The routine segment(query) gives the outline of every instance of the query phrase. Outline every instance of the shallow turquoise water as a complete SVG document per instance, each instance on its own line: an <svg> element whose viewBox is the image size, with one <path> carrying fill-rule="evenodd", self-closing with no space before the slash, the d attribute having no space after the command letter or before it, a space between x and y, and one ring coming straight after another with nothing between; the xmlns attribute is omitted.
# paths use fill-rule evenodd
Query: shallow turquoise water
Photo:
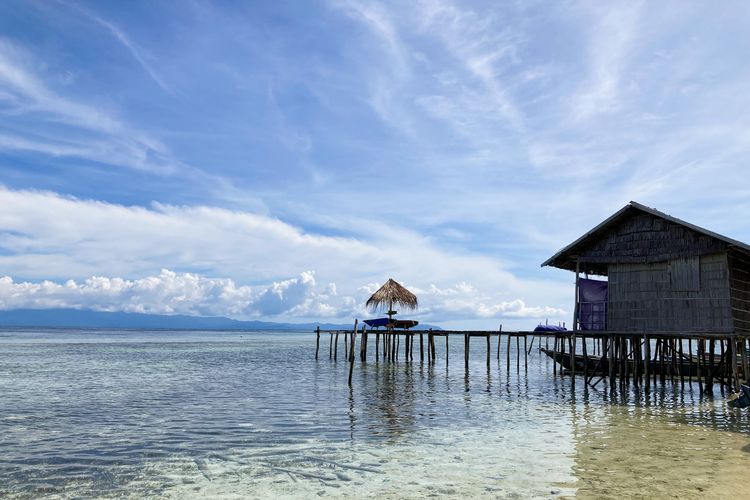
<svg viewBox="0 0 750 500"><path fill-rule="evenodd" d="M348 362L329 360L327 338L322 338L320 361L314 359L315 336L309 332L81 331L72 330L16 331L0 332L0 496L21 497L308 497L312 495L369 497L464 496L508 497L601 496L626 494L628 473L646 464L662 468L650 488L681 496L702 495L716 484L716 477L700 477L705 468L747 466L747 414L725 408L722 399L699 399L696 393L667 385L646 394L631 389L623 394L612 393L601 383L597 390L571 389L569 378L554 377L549 359L533 352L526 370L507 372L504 359L496 361L494 339L491 367L485 365L484 341L473 343L469 375L463 368L462 339L452 339L450 366L446 368L442 342L438 342L438 364L406 363L356 362L352 389L347 386ZM647 442L665 440L674 452L650 454ZM691 481L677 480L686 472L685 456L700 463ZM641 456L630 463L622 451L630 448ZM629 488L650 487L647 479Z"/></svg>

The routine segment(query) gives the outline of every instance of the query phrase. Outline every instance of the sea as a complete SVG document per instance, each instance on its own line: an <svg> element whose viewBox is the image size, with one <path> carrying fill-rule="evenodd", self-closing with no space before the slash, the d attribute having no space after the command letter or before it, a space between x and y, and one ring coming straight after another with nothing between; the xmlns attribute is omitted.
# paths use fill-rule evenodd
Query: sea
<svg viewBox="0 0 750 500"><path fill-rule="evenodd" d="M351 387L347 382L349 370L340 340L338 361L329 358L329 338L323 334L319 359L315 360L315 334L307 331L167 331L26 329L0 331L0 498L424 498L741 498L747 495L746 474L750 461L750 422L747 411L728 408L716 386L714 397L700 396L697 385L660 384L647 393L641 389L612 390L603 382L592 388L553 373L552 361L532 347L528 362L516 368L514 343L510 371L506 364L504 343L499 361L494 338L489 368L484 340L472 343L469 370L463 364L463 338L451 338L447 365L443 340L437 342L437 362L420 362L417 341L414 362L375 360L372 351L367 362L355 361Z"/></svg>

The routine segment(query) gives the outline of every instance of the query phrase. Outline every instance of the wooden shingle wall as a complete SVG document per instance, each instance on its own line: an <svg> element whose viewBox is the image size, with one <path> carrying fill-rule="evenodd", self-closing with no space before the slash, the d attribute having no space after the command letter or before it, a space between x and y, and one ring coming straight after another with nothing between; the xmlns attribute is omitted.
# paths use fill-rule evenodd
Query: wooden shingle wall
<svg viewBox="0 0 750 500"><path fill-rule="evenodd" d="M646 213L638 213L622 222L597 238L594 243L581 251L579 255L581 262L594 263L621 263L664 262L674 259L724 252L727 247L726 243L686 227Z"/></svg>
<svg viewBox="0 0 750 500"><path fill-rule="evenodd" d="M617 263L608 265L609 285L608 329L614 331L696 331L727 332L732 330L734 325L730 303L729 276L727 254L723 252L700 256L695 263L699 275L695 276L689 259L679 257L651 263Z"/></svg>
<svg viewBox="0 0 750 500"><path fill-rule="evenodd" d="M729 252L731 301L734 328L738 332L750 333L750 256L742 252L734 250Z"/></svg>

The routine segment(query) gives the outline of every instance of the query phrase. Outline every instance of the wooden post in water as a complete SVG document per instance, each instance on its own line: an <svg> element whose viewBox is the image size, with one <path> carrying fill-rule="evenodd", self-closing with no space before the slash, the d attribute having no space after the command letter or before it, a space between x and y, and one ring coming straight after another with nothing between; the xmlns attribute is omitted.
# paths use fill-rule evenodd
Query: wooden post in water
<svg viewBox="0 0 750 500"><path fill-rule="evenodd" d="M647 335L644 334L644 370L644 379L646 392L650 390L650 380L649 376L650 366L650 359L651 353L650 344L650 340Z"/></svg>
<svg viewBox="0 0 750 500"><path fill-rule="evenodd" d="M572 338L570 344L571 351L570 353L571 375L571 387L575 387L575 377L576 365L575 361L576 341L576 334L579 328L580 308L580 259L576 257L575 295L574 317Z"/></svg>
<svg viewBox="0 0 750 500"><path fill-rule="evenodd" d="M333 355L333 333L329 333L329 359L331 359Z"/></svg>
<svg viewBox="0 0 750 500"><path fill-rule="evenodd" d="M576 362L575 358L576 346L576 334L574 331L570 337L570 353L571 375L571 386L575 386Z"/></svg>
<svg viewBox="0 0 750 500"><path fill-rule="evenodd" d="M464 333L464 349L465 365L465 369L468 373L469 363L469 355L470 341L470 337L468 333Z"/></svg>
<svg viewBox="0 0 750 500"><path fill-rule="evenodd" d="M428 341L427 345L428 355L428 364L429 364L433 362L432 355L432 351L431 347L433 338L432 328L430 328L428 332Z"/></svg>
<svg viewBox="0 0 750 500"><path fill-rule="evenodd" d="M361 342L360 347L360 358L362 362L366 361L367 348L368 334L366 325L363 325Z"/></svg>
<svg viewBox="0 0 750 500"><path fill-rule="evenodd" d="M376 346L375 353L375 357L376 363L379 359L379 348L380 338L380 334L379 330L376 330L375 336Z"/></svg>
<svg viewBox="0 0 750 500"><path fill-rule="evenodd" d="M709 366L707 379L706 384L706 391L712 393L713 393L713 376L715 372L715 362L714 357L715 345L715 341L713 338L709 340L709 349L708 358Z"/></svg>
<svg viewBox="0 0 750 500"><path fill-rule="evenodd" d="M678 357L679 361L677 364L677 368L680 380L681 389L685 390L684 389L685 382L684 375L682 368L683 362L683 341L681 337L678 341L679 342L678 353Z"/></svg>
<svg viewBox="0 0 750 500"><path fill-rule="evenodd" d="M750 377L750 373L748 373L748 361L745 337L740 338L740 347L741 345L740 354L743 372L742 378L741 382L746 382Z"/></svg>
<svg viewBox="0 0 750 500"><path fill-rule="evenodd" d="M448 360L449 342L449 335L447 334L445 334L445 353L446 369L448 366Z"/></svg>
<svg viewBox="0 0 750 500"><path fill-rule="evenodd" d="M528 373L528 357L527 340L527 336L528 335L524 334L524 349L525 369L525 373ZM488 358L487 365L489 368L489 336L488 339ZM532 342L533 344L533 340L532 338Z"/></svg>
<svg viewBox="0 0 750 500"><path fill-rule="evenodd" d="M511 337L510 332L507 337L506 356L506 368L508 375L510 372L510 355Z"/></svg>
<svg viewBox="0 0 750 500"><path fill-rule="evenodd" d="M337 357L338 341L339 333L337 329L335 336L334 353L334 361L337 361Z"/></svg>
<svg viewBox="0 0 750 500"><path fill-rule="evenodd" d="M486 365L489 370L490 367L491 347L490 336L489 332L488 334L487 332L486 337L487 352L486 355Z"/></svg>
<svg viewBox="0 0 750 500"><path fill-rule="evenodd" d="M516 335L516 372L520 374L520 342L519 337L520 336Z"/></svg>
<svg viewBox="0 0 750 500"><path fill-rule="evenodd" d="M316 329L316 344L315 359L318 360L320 343L320 329L319 324Z"/></svg>
<svg viewBox="0 0 750 500"><path fill-rule="evenodd" d="M349 335L345 333L344 336L344 357L348 362L349 360Z"/></svg>
<svg viewBox="0 0 750 500"><path fill-rule="evenodd" d="M502 336L501 334L502 330L502 324L500 324L499 332L501 332L498 334L497 353L497 359L499 362L500 358L500 348Z"/></svg>
<svg viewBox="0 0 750 500"><path fill-rule="evenodd" d="M640 376L642 375L641 354L642 345L641 345L639 337L631 336L630 340L632 348L632 378L634 386L637 387L639 386L641 381Z"/></svg>
<svg viewBox="0 0 750 500"><path fill-rule="evenodd" d="M407 330L404 334L405 342L404 357L406 362L410 362L410 334Z"/></svg>
<svg viewBox="0 0 750 500"><path fill-rule="evenodd" d="M722 397L724 394L724 386L727 385L726 378L727 369L727 365L726 361L727 357L726 349L724 347L724 339L719 339L719 352L721 353L721 357L719 359L719 365L717 369L719 376L719 387ZM719 370L723 368L720 372Z"/></svg>
<svg viewBox="0 0 750 500"><path fill-rule="evenodd" d="M582 348L583 362L584 366L583 367L583 371L584 381L588 380L588 363L587 342L587 338L584 336L582 339Z"/></svg>
<svg viewBox="0 0 750 500"><path fill-rule="evenodd" d="M555 358L556 358L557 354L558 346L558 336L556 333L554 337L553 350L553 376L557 376L557 366L558 364Z"/></svg>
<svg viewBox="0 0 750 500"><path fill-rule="evenodd" d="M356 341L356 337L358 322L357 318L355 320L354 327L353 331L351 335L350 358L350 363L348 381L348 385L351 386L352 384L352 378L354 363L354 346Z"/></svg>
<svg viewBox="0 0 750 500"><path fill-rule="evenodd" d="M421 331L419 332L420 346L420 361L423 362L424 360L424 347L423 332Z"/></svg>
<svg viewBox="0 0 750 500"><path fill-rule="evenodd" d="M692 389L692 383L693 379L692 372L693 366L692 368L693 362L693 357L692 338L688 338L688 354L689 364L688 383L690 388Z"/></svg>
<svg viewBox="0 0 750 500"><path fill-rule="evenodd" d="M737 345L737 337L732 336L731 340L732 350L732 359L731 357L732 368L731 373L733 378L733 382L732 389L739 391L740 389L740 383L738 373L738 368Z"/></svg>
<svg viewBox="0 0 750 500"><path fill-rule="evenodd" d="M431 350L433 361L436 361L436 351L435 342L434 338L435 336L433 333L431 344Z"/></svg>
<svg viewBox="0 0 750 500"><path fill-rule="evenodd" d="M613 388L615 385L615 380L614 376L615 372L615 349L616 347L613 335L609 335L608 342L608 358L608 373L610 386Z"/></svg>
<svg viewBox="0 0 750 500"><path fill-rule="evenodd" d="M699 394L702 395L704 391L702 374L703 362L703 343L702 339L697 339L697 375L699 387Z"/></svg>

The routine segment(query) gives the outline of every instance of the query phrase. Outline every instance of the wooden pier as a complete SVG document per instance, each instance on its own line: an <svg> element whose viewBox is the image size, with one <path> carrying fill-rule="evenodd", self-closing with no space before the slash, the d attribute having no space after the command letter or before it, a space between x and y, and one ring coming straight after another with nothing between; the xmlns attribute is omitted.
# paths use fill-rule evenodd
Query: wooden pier
<svg viewBox="0 0 750 500"><path fill-rule="evenodd" d="M637 334L630 332L589 332L575 331L553 332L517 331L403 330L371 330L357 328L356 322L352 330L316 330L316 360L320 355L321 336L329 335L329 359L339 361L339 340L342 339L343 359L350 363L349 378L350 384L355 358L367 363L370 353L376 362L414 362L416 352L420 363L434 364L444 362L447 366L451 358L449 337L463 337L464 344L463 353L464 370L469 371L472 339L480 339L479 352L483 354L489 369L492 358L509 373L515 368L515 373L528 372L528 357L535 348L554 360L552 376L570 376L570 384L575 387L577 378L588 387L596 388L605 379L612 388L631 386L648 390L654 385L668 383L679 384L681 388L698 386L701 394L712 394L716 383L722 394L734 390L750 376L748 369L748 339L744 336L732 334L712 334L704 332L660 332ZM436 344L444 341L443 361L438 360ZM369 344L373 339L374 350Z"/></svg>

